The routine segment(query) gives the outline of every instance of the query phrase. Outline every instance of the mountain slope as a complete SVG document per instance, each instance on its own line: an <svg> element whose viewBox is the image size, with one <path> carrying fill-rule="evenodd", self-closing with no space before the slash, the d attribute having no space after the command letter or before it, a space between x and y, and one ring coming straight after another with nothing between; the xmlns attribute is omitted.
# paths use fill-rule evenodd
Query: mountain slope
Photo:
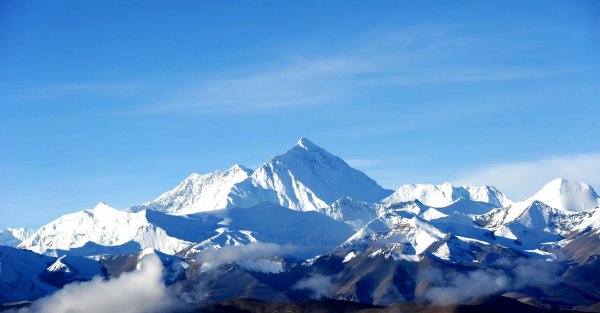
<svg viewBox="0 0 600 313"><path fill-rule="evenodd" d="M0 283L0 303L18 301L33 300L53 292L70 282L76 281L89 280L96 276L106 277L105 270L102 265L95 261L80 257L69 257L57 258L40 255L33 252L4 246L0 246Z"/></svg>
<svg viewBox="0 0 600 313"><path fill-rule="evenodd" d="M190 214L224 208L227 204L228 196L233 186L249 177L252 171L240 165L236 164L230 168L223 172L217 171L203 175L194 173L187 178L174 189L164 193L154 200L141 205L131 207L128 211L137 212L148 209L173 214L181 215Z"/></svg>
<svg viewBox="0 0 600 313"><path fill-rule="evenodd" d="M336 200L345 197L371 202L380 200L391 194L391 191L384 189L363 173L351 167L341 159L333 155L306 139L302 137L295 146L282 155L276 156L260 167L247 179L234 186L229 199L229 207L249 207L260 202L272 202L294 210L305 211L312 211L324 208Z"/></svg>

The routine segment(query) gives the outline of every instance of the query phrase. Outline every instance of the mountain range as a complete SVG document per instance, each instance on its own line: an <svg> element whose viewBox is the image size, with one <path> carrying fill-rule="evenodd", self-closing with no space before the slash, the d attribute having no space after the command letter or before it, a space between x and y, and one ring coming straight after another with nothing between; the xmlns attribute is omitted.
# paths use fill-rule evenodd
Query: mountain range
<svg viewBox="0 0 600 313"><path fill-rule="evenodd" d="M29 301L51 294L73 281L85 281L97 276L114 279L137 268L143 255L151 251L158 255L164 266L164 281L187 303L203 303L234 298L250 298L274 302L302 301L311 298L326 298L385 306L400 302L422 302L443 305L472 302L483 296L501 296L536 308L559 309L590 309L600 306L600 255L600 198L591 186L583 182L554 179L527 200L515 202L493 186L453 186L449 184L407 184L394 191L386 189L365 174L305 138L301 138L291 149L270 159L255 170L236 164L226 170L205 174L193 173L178 185L149 202L119 210L102 203L93 208L62 216L36 230L9 228L0 231L0 279L5 282L0 289L1 302Z"/></svg>

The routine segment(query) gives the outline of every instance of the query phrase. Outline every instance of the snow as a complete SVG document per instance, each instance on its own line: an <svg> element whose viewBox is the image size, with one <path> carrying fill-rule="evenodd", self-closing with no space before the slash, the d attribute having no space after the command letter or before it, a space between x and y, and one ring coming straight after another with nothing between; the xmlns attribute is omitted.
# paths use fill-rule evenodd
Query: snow
<svg viewBox="0 0 600 313"><path fill-rule="evenodd" d="M39 253L54 254L54 250L69 250L75 248L82 248L90 243L108 247L125 245L132 242L138 243L141 249L150 248L169 254L173 254L191 245L191 243L168 235L165 230L148 221L146 211L132 213L116 210L103 203L100 203L92 209L65 215L43 226L30 237L18 246ZM80 251L81 254L86 255L86 251Z"/></svg>
<svg viewBox="0 0 600 313"><path fill-rule="evenodd" d="M296 145L285 153L274 157L260 167L247 179L234 186L229 198L229 206L248 207L265 201L275 203L294 210L305 211L316 211L325 208L338 199L345 197L350 197L356 200L372 202L378 201L391 194L391 191L384 189L363 173L351 167L340 158L331 154L305 138L301 138Z"/></svg>
<svg viewBox="0 0 600 313"><path fill-rule="evenodd" d="M221 209L227 206L228 197L234 185L244 180L250 176L252 171L240 165L236 164L224 172L218 171L202 175L194 173L187 178L172 190L164 193L154 200L150 202L130 208L130 211L137 212L147 209L173 214L182 215Z"/></svg>
<svg viewBox="0 0 600 313"><path fill-rule="evenodd" d="M600 198L596 193L591 186L584 182L571 182L565 179L555 179L548 183L527 201L539 201L554 208L565 211L580 212L600 206Z"/></svg>
<svg viewBox="0 0 600 313"><path fill-rule="evenodd" d="M23 229L0 230L0 244L13 245L48 255L69 256L58 259L47 259L47 271L71 273L84 265L73 265L78 259L69 259L74 255L92 256L104 253L136 253L145 249L171 255L178 254L192 256L203 250L260 243L271 243L282 246L298 248L295 256L306 258L343 248L344 263L367 251L372 256L381 255L402 259L418 260L420 255L429 253L446 260L470 260L464 253L470 246L496 244L534 253L545 243L557 243L569 236L592 229L600 232L600 199L590 186L582 182L571 182L561 179L552 181L528 200L513 203L493 186L453 186L449 183L404 185L394 192L383 188L364 174L305 138L301 138L296 145L283 154L273 157L254 172L240 165L235 165L226 170L205 174L192 174L176 187L150 202L121 211L102 203L91 209L62 216L34 232ZM266 273L277 273L284 269L279 260L259 259L237 264L247 270ZM93 268L84 272L95 273Z"/></svg>
<svg viewBox="0 0 600 313"><path fill-rule="evenodd" d="M424 220L417 216L408 217L406 212L398 212L390 211L369 222L342 244L343 247L352 248L358 250L366 244L377 246L386 251L396 252L401 254L420 255L432 245L446 237L446 234L442 232Z"/></svg>
<svg viewBox="0 0 600 313"><path fill-rule="evenodd" d="M14 247L18 246L22 242L31 236L35 231L30 229L22 228L7 228L3 229L0 229L0 245Z"/></svg>
<svg viewBox="0 0 600 313"><path fill-rule="evenodd" d="M431 208L427 210L421 215L425 220L430 221L437 219L443 218L448 216L449 215L445 214L434 208Z"/></svg>
<svg viewBox="0 0 600 313"><path fill-rule="evenodd" d="M479 187L469 186L454 187L449 183L445 183L440 185L426 184L410 184L404 185L399 188L391 195L380 202L386 205L390 205L394 203L418 200L425 205L438 208L445 207L462 198L473 201L489 203L497 207L505 206L512 203L507 197L495 188L491 186L483 186Z"/></svg>
<svg viewBox="0 0 600 313"><path fill-rule="evenodd" d="M484 241L471 238L462 236L454 236L461 240L470 243L475 243L485 245L489 245L489 243Z"/></svg>
<svg viewBox="0 0 600 313"><path fill-rule="evenodd" d="M358 255L358 253L353 251L349 253L344 257L344 258L342 262L342 263L346 263L350 261L352 259Z"/></svg>
<svg viewBox="0 0 600 313"><path fill-rule="evenodd" d="M440 247L433 252L433 254L441 259L448 260L450 260L451 253L447 243L443 243L445 244L440 245Z"/></svg>
<svg viewBox="0 0 600 313"><path fill-rule="evenodd" d="M267 274L272 273L280 273L284 271L283 262L282 260L278 261L277 260L261 259L257 259L253 260L248 260L240 261L236 262L237 265L249 271L265 273Z"/></svg>

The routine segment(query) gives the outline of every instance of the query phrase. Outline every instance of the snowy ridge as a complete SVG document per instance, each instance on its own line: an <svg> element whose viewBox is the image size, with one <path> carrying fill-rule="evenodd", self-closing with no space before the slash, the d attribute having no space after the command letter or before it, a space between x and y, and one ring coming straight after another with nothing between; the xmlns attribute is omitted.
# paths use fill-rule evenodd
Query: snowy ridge
<svg viewBox="0 0 600 313"><path fill-rule="evenodd" d="M0 229L0 245L14 247L18 246L22 242L31 236L35 231L30 229L22 228L8 228L4 229Z"/></svg>
<svg viewBox="0 0 600 313"><path fill-rule="evenodd" d="M349 197L345 197L337 200L329 206L319 211L337 221L342 221L348 224L357 230L364 225L378 216L376 205L363 201L357 201Z"/></svg>
<svg viewBox="0 0 600 313"><path fill-rule="evenodd" d="M141 205L131 207L129 210L133 212L138 212L147 209L154 210L171 214L182 215L214 210L226 207L229 194L233 186L249 177L252 171L240 165L236 164L230 168L223 172L217 171L203 175L194 173L172 190L164 193L154 200Z"/></svg>
<svg viewBox="0 0 600 313"><path fill-rule="evenodd" d="M462 198L467 200L488 203L498 207L509 205L511 202L508 198L494 187L490 186L483 186L479 187L469 186L454 187L449 183L445 183L440 185L426 184L410 184L404 185L399 188L391 195L380 202L384 205L390 205L394 203L418 200L427 206L438 207L445 207Z"/></svg>
<svg viewBox="0 0 600 313"><path fill-rule="evenodd" d="M341 245L344 248L362 249L359 247L382 246L384 250L399 254L416 255L420 255L425 251L433 244L446 237L444 233L422 219L408 211L396 210L398 211L391 210L371 221L364 226Z"/></svg>
<svg viewBox="0 0 600 313"><path fill-rule="evenodd" d="M81 248L90 243L108 247L125 245L129 243L137 243L141 249L150 248L169 254L173 254L192 244L170 236L164 230L149 222L145 211L130 213L113 209L102 202L92 209L65 215L42 227L29 238L18 246L38 253L50 253L54 250L69 250L75 248Z"/></svg>

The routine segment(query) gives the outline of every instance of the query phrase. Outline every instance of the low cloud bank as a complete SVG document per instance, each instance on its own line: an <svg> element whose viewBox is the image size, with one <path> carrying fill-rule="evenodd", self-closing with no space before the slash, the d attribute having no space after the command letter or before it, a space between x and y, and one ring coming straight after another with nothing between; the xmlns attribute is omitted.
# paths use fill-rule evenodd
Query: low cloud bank
<svg viewBox="0 0 600 313"><path fill-rule="evenodd" d="M158 256L151 254L143 257L139 267L136 271L123 274L117 278L106 280L98 278L88 282L74 283L70 284L53 294L35 301L30 307L12 311L12 313L104 313L109 312L132 313L147 313L170 312L182 306L177 299L166 287L163 283L162 276L163 266Z"/></svg>
<svg viewBox="0 0 600 313"><path fill-rule="evenodd" d="M302 279L293 285L292 289L301 290L306 290L310 291L313 298L319 299L327 295L327 291L328 291L332 284L332 277L318 274L311 274L307 277Z"/></svg>
<svg viewBox="0 0 600 313"><path fill-rule="evenodd" d="M514 260L502 259L494 264L497 268L476 270L465 273L443 273L438 269L430 269L420 274L420 280L434 285L422 294L425 299L439 305L458 303L464 303L476 297L495 294L506 291L532 286L541 286L554 284L560 281L557 265L552 262L547 262L538 260L518 259Z"/></svg>
<svg viewBox="0 0 600 313"><path fill-rule="evenodd" d="M250 260L274 256L280 256L292 253L298 250L296 247L288 245L280 245L272 243L264 243L256 242L245 245L237 246L226 246L218 250L214 249L206 249L197 255L196 260L202 263L202 271L208 271L223 264L232 263L238 261Z"/></svg>

